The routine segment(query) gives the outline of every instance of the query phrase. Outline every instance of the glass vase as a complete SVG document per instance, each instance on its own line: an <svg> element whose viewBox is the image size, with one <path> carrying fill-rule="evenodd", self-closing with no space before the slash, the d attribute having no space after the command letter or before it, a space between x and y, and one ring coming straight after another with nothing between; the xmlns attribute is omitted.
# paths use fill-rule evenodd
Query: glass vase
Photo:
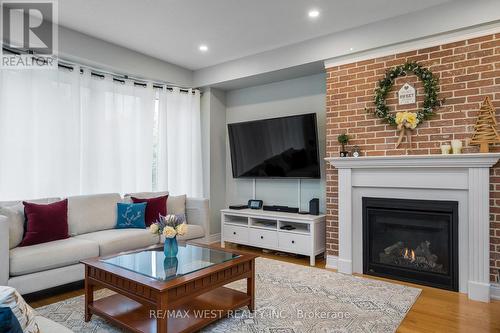
<svg viewBox="0 0 500 333"><path fill-rule="evenodd" d="M164 249L164 254L166 258L172 258L177 256L178 250L178 245L176 237L172 237L174 238L165 238Z"/></svg>
<svg viewBox="0 0 500 333"><path fill-rule="evenodd" d="M177 257L166 257L164 260L164 266L165 278L168 278L176 276L178 267L178 261Z"/></svg>

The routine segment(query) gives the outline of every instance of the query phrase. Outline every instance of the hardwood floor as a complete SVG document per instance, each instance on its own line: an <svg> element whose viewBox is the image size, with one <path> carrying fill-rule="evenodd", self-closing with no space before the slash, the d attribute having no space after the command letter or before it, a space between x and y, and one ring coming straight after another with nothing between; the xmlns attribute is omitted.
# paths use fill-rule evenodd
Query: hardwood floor
<svg viewBox="0 0 500 333"><path fill-rule="evenodd" d="M412 286L422 289L421 294L398 329L397 333L420 332L445 332L449 333L454 332L474 333L485 332L500 332L500 301L494 301L486 303L471 301L463 294L391 280L364 275L359 276ZM239 245L227 244L226 247L256 253L263 257L308 266L310 258L290 255L279 255L273 252L265 253L260 249ZM27 299L31 306L38 307L84 294L82 288L77 290L63 291L50 295L34 295ZM325 269L325 259L317 259L315 267Z"/></svg>
<svg viewBox="0 0 500 333"><path fill-rule="evenodd" d="M392 280L380 278L361 274L357 274L360 276L416 287L422 289L422 293L398 329L397 333L420 332L430 333L433 332L445 332L449 333L454 332L474 333L485 332L500 332L500 301L494 301L490 303L486 303L471 301L464 294ZM226 244L226 248L233 248L258 253L263 257L309 266L309 258L290 255L277 255L273 252L268 254L263 253L261 249L253 248L245 246L230 244ZM317 258L315 267L325 269L326 260Z"/></svg>

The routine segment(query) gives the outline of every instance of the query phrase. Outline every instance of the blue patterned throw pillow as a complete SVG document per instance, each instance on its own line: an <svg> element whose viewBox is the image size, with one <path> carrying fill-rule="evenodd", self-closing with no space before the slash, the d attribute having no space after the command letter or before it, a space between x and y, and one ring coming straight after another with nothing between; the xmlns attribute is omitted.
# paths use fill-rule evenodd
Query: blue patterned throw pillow
<svg viewBox="0 0 500 333"><path fill-rule="evenodd" d="M19 323L19 322L13 313L10 307L0 307L0 332L19 333L23 333L23 332Z"/></svg>
<svg viewBox="0 0 500 333"><path fill-rule="evenodd" d="M146 229L145 220L145 212L147 203L117 203L117 222L116 229L135 228L139 228Z"/></svg>

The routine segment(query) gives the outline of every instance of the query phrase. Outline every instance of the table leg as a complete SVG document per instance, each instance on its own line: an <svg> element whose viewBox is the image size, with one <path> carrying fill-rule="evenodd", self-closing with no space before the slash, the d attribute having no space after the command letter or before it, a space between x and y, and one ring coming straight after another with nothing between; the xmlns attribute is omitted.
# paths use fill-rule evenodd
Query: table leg
<svg viewBox="0 0 500 333"><path fill-rule="evenodd" d="M157 333L167 333L168 327L168 317L167 300L166 295L161 295L158 297L157 312Z"/></svg>
<svg viewBox="0 0 500 333"><path fill-rule="evenodd" d="M250 261L251 269L251 277L247 278L247 295L251 297L248 307L251 312L255 312L255 260Z"/></svg>
<svg viewBox="0 0 500 333"><path fill-rule="evenodd" d="M92 314L90 311L89 306L94 300L94 287L89 280L88 275L88 267L85 267L85 322L89 322L91 320Z"/></svg>

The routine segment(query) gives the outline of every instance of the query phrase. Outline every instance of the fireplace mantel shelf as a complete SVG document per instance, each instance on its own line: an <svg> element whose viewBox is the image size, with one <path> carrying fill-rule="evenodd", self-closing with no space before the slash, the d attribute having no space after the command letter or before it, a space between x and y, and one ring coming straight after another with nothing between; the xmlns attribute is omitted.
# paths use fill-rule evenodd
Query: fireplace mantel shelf
<svg viewBox="0 0 500 333"><path fill-rule="evenodd" d="M393 167L410 168L418 167L435 168L488 168L496 164L500 158L500 153L473 153L475 154L425 155L410 155L388 156L375 156L351 157L347 157L325 158L326 161L338 169L352 169L375 168L389 168Z"/></svg>

